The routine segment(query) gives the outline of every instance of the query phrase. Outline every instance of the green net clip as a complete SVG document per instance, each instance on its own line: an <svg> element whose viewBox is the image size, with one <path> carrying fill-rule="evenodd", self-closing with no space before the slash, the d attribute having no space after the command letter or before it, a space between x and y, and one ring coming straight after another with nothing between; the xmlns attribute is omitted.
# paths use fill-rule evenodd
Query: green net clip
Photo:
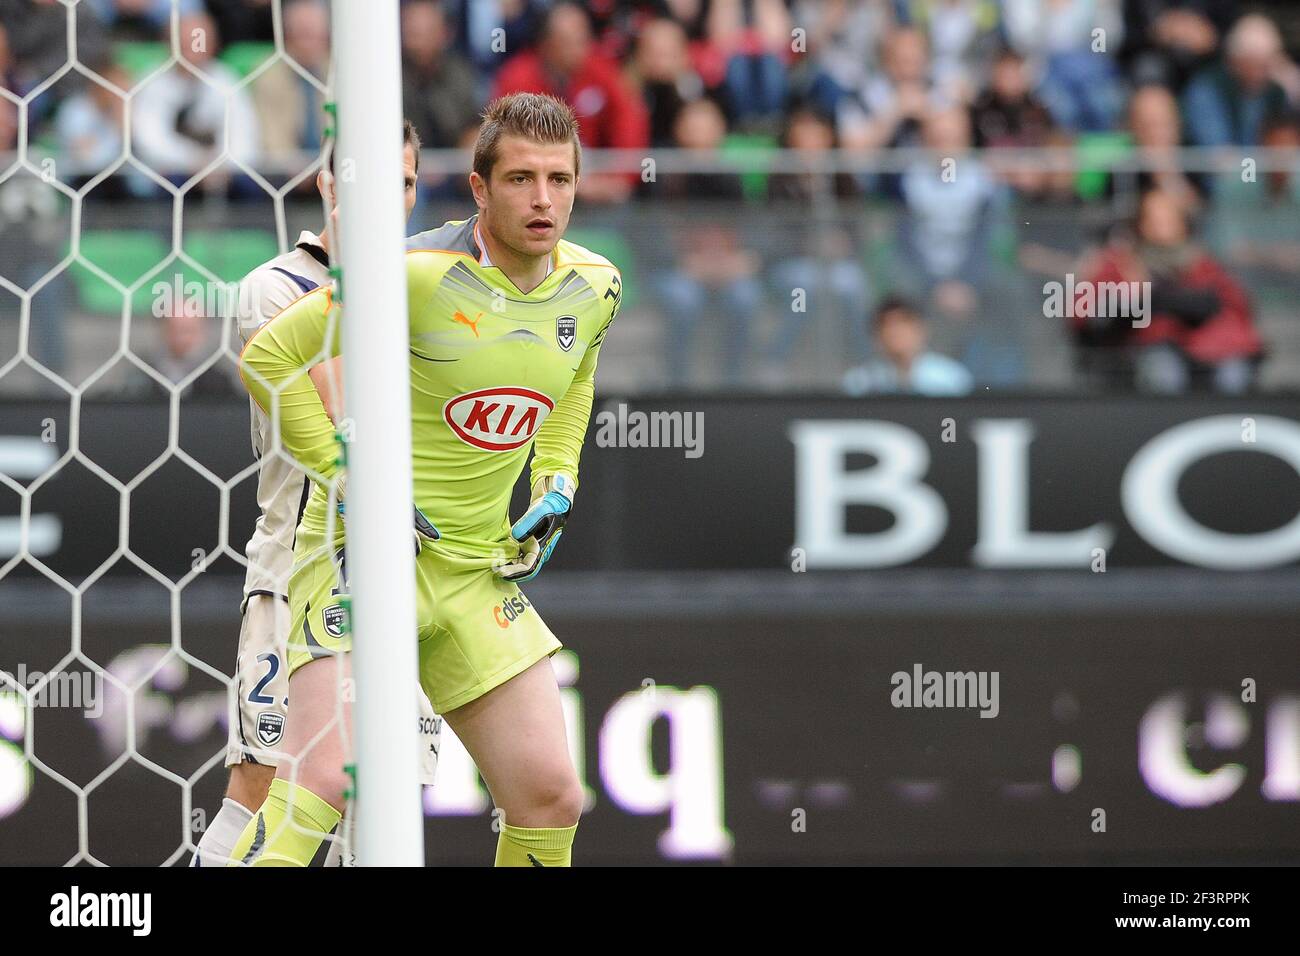
<svg viewBox="0 0 1300 956"><path fill-rule="evenodd" d="M356 797L356 765L352 763L344 764L344 771L348 775L351 782L344 791L343 797L347 801L353 801Z"/></svg>
<svg viewBox="0 0 1300 956"><path fill-rule="evenodd" d="M351 634L351 600L350 595L343 594L338 596L338 602L343 611L342 634Z"/></svg>
<svg viewBox="0 0 1300 956"><path fill-rule="evenodd" d="M337 445L337 451L335 461L335 465L339 468L346 468L348 464L348 441L345 433L341 429L336 429L334 437Z"/></svg>
<svg viewBox="0 0 1300 956"><path fill-rule="evenodd" d="M323 132L324 138L332 138L337 134L333 123L337 123L337 104L331 101L323 104L323 110L331 116L331 125L326 126Z"/></svg>

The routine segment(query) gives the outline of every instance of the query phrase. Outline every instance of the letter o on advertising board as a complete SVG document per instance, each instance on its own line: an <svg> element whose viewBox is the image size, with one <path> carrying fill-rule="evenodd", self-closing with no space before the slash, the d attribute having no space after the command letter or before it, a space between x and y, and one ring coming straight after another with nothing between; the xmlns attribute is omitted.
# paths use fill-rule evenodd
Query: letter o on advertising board
<svg viewBox="0 0 1300 956"><path fill-rule="evenodd" d="M1176 559L1209 568L1230 570L1253 569L1281 566L1300 558L1300 512L1282 527L1256 534L1228 534L1204 527L1189 515L1178 498L1178 483L1188 467L1209 455L1232 451L1270 452L1300 473L1300 423L1273 416L1259 416L1256 420L1256 441L1243 443L1241 416L1218 415L1181 424L1158 435L1141 448L1128 465L1121 482L1121 498L1128 521L1149 543Z"/></svg>

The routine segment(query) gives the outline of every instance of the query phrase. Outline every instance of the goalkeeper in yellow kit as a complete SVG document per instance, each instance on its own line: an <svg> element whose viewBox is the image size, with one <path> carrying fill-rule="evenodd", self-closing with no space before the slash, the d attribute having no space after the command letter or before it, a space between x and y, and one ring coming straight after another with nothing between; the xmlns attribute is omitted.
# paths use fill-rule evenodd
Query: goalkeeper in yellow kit
<svg viewBox="0 0 1300 956"><path fill-rule="evenodd" d="M597 353L621 302L621 275L607 259L562 239L572 208L581 159L576 120L570 107L550 96L514 93L489 105L475 146L471 185L479 214L408 239L407 260L420 682L434 705L469 751L503 815L496 865L567 865L584 795L569 755L559 692L548 658L561 646L515 583L536 576L558 542L578 485L579 455L590 415ZM240 367L251 395L277 419L285 449L318 479L298 532L290 591L290 707L282 748L297 759L281 763L270 794L236 845L234 860L255 865L307 865L339 818L348 781L342 735L322 732L337 715L340 681L350 673L343 535L346 522L346 478L339 466L334 429L305 371L338 349L340 312L330 287L302 296L264 326L245 348ZM511 491L531 452L532 505L513 525L508 514ZM371 322L382 317L358 316L343 320Z"/></svg>

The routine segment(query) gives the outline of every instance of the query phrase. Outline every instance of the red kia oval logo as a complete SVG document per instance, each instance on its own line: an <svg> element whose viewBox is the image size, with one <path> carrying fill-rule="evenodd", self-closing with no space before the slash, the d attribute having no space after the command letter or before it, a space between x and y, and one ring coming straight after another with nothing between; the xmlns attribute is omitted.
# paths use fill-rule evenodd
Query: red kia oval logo
<svg viewBox="0 0 1300 956"><path fill-rule="evenodd" d="M455 434L467 444L487 451L509 451L527 444L555 405L552 400L541 392L523 387L510 386L482 389L462 394L447 401L443 410L444 419Z"/></svg>

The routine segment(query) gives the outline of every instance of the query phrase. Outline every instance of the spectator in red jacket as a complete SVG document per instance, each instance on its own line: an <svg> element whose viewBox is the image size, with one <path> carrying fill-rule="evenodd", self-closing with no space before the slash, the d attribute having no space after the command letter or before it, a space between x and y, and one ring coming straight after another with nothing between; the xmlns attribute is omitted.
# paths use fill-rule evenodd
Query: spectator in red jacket
<svg viewBox="0 0 1300 956"><path fill-rule="evenodd" d="M1244 289L1204 248L1192 241L1186 214L1178 197L1155 188L1145 193L1139 205L1135 242L1117 238L1105 247L1077 291L1073 322L1081 344L1101 348L1120 348L1128 355L1137 386L1146 391L1175 394L1202 387L1224 394L1240 394L1250 389L1264 348L1253 321L1252 307ZM1128 283L1130 307L1124 314L1106 314L1104 289L1114 283Z"/></svg>
<svg viewBox="0 0 1300 956"><path fill-rule="evenodd" d="M571 104L579 120L579 135L583 145L595 148L647 149L649 145L649 122L645 105L621 75L618 65L600 54L594 45L590 21L585 11L575 3L564 2L550 8L542 24L536 48L519 53L504 65L497 77L495 96L521 91L553 94ZM637 180L635 173L624 176L584 175L580 181L580 194L594 200L618 200L626 197Z"/></svg>

